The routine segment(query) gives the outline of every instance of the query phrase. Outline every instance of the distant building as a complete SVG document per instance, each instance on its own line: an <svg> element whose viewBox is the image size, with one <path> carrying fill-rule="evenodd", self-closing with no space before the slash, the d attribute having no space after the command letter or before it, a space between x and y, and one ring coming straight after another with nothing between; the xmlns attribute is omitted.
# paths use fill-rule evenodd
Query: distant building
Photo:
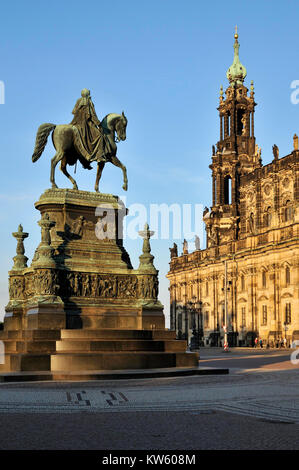
<svg viewBox="0 0 299 470"><path fill-rule="evenodd" d="M199 343L219 345L224 336L223 326L227 325L229 344L233 346L242 345L252 345L257 336L272 346L277 339L287 338L288 342L299 339L299 162L298 137L294 135L293 152L280 159L278 146L273 145L273 161L263 167L261 159L261 150L256 144L254 132L254 118L255 106L253 81L249 91L243 84L247 69L240 63L238 36L236 32L234 47L234 62L227 72L229 84L224 97L222 87L220 93L219 115L220 119L220 137L212 156L212 207L205 209L203 215L207 236L207 248L178 256L172 256L168 276L170 283L171 327L177 331L177 335L192 341L195 346Z"/></svg>

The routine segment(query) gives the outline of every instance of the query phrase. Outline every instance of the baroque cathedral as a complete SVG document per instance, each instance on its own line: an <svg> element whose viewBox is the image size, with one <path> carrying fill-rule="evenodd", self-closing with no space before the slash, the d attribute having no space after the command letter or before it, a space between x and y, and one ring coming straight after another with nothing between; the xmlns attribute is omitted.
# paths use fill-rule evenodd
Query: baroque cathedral
<svg viewBox="0 0 299 470"><path fill-rule="evenodd" d="M193 348L200 345L221 346L227 332L229 346L252 346L256 338L262 339L265 345L274 346L277 342L286 339L288 345L299 337L299 158L298 137L294 135L292 152L280 159L278 146L273 145L273 161L266 165L262 165L261 150L256 143L254 129L255 100L253 82L249 91L244 84L247 69L240 63L238 35L236 30L234 46L234 60L227 72L228 86L224 94L221 86L219 108L220 133L216 148L212 146L212 207L204 209L203 216L207 238L207 248L202 250L197 247L191 254L184 245L183 255L178 256L176 244L171 250L170 270L167 276L170 282L170 313L171 329L176 330L178 338L186 338Z"/></svg>

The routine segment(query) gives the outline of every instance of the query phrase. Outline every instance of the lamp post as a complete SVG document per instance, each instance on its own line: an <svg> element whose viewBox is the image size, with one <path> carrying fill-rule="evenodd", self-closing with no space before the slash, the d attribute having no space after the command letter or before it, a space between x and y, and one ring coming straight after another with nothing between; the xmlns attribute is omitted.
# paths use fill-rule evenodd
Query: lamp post
<svg viewBox="0 0 299 470"><path fill-rule="evenodd" d="M285 347L287 345L286 334L286 333L288 330L287 322L285 320L284 324L285 334Z"/></svg>
<svg viewBox="0 0 299 470"><path fill-rule="evenodd" d="M200 322L201 314L201 310L202 302L197 300L196 296L193 296L191 300L189 302L188 301L186 306L188 310L191 315L191 324L192 330L191 345L191 349L199 349L200 345L201 329L201 320Z"/></svg>
<svg viewBox="0 0 299 470"><path fill-rule="evenodd" d="M197 312L198 320L197 324L198 326L198 345L200 345L200 338L202 338L203 332L202 312L202 301L199 301L198 304Z"/></svg>
<svg viewBox="0 0 299 470"><path fill-rule="evenodd" d="M225 312L225 317L224 322L225 320L225 325L223 325L224 333L224 351L227 352L228 352L229 348L228 347L228 338L227 331L228 327L227 308L227 260L225 260L225 284L224 288L225 292L225 298L224 302Z"/></svg>

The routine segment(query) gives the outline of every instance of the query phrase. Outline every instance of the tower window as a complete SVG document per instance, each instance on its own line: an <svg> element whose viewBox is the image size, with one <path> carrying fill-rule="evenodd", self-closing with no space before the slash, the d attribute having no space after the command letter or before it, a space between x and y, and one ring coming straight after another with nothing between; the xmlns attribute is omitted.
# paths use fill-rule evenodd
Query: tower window
<svg viewBox="0 0 299 470"><path fill-rule="evenodd" d="M231 178L230 176L226 176L224 180L224 204L231 204L232 202L232 197L231 182Z"/></svg>
<svg viewBox="0 0 299 470"><path fill-rule="evenodd" d="M237 112L237 135L242 135L243 127L244 129L244 124L245 112L243 109L238 109Z"/></svg>

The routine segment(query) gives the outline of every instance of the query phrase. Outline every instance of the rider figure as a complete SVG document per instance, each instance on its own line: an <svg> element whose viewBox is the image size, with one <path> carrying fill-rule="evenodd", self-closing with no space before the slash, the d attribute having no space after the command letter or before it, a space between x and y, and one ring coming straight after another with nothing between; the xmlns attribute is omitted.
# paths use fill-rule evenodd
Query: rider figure
<svg viewBox="0 0 299 470"><path fill-rule="evenodd" d="M105 138L101 123L98 118L95 111L94 105L91 98L89 90L83 89L81 93L81 98L78 99L72 112L74 114L74 118L70 124L74 125L78 129L81 139L82 144L87 152L90 156L90 161L107 161L105 156L111 151L108 139ZM88 167L89 163L87 163Z"/></svg>

